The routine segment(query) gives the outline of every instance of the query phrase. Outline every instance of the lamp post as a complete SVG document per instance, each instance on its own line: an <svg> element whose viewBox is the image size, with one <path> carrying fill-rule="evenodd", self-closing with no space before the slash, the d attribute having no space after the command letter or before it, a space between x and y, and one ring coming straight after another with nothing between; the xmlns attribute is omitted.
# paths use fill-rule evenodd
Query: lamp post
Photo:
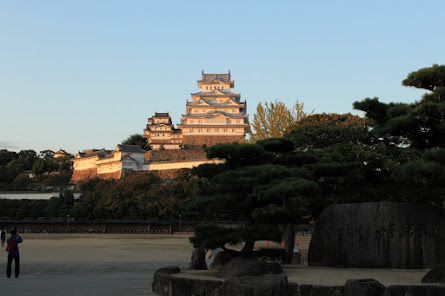
<svg viewBox="0 0 445 296"><path fill-rule="evenodd" d="M179 215L179 232L181 232L181 217L182 217L180 213Z"/></svg>

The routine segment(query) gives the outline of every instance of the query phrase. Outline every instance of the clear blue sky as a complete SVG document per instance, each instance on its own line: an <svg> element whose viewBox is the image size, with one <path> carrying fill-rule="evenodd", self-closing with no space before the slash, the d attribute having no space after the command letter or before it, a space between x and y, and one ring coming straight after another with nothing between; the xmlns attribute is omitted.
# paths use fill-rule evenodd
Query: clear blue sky
<svg viewBox="0 0 445 296"><path fill-rule="evenodd" d="M358 113L351 108L354 101L376 96L383 101L415 102L425 91L402 87L401 82L409 72L436 64L445 64L444 12L445 1L159 1L61 0L17 1L0 0L0 149L21 150L64 149L71 153L92 148L112 149L129 135L143 132L147 119L157 112L170 112L174 123L179 122L191 93L198 91L196 83L203 69L206 73L225 73L230 69L235 83L233 91L241 93L242 100L246 100L251 118L258 102L280 99L290 106L298 100L304 103L307 111L314 109L316 113Z"/></svg>

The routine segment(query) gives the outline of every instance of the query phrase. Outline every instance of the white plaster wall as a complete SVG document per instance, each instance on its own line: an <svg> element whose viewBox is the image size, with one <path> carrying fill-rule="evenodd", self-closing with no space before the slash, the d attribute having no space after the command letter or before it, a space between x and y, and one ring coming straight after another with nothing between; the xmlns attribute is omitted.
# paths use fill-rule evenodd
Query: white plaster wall
<svg viewBox="0 0 445 296"><path fill-rule="evenodd" d="M91 157L83 159L73 159L73 168L76 170L83 170L88 169L95 168L98 157L96 156L92 157Z"/></svg>
<svg viewBox="0 0 445 296"><path fill-rule="evenodd" d="M187 135L188 136L193 135L200 136L198 135L219 136L227 136L240 135L244 135L244 128L233 128L229 126L230 127L224 128L218 128L218 131L215 130L215 128L209 128L205 127L201 128L195 128L197 127L192 128L184 127L183 130L183 134Z"/></svg>
<svg viewBox="0 0 445 296"><path fill-rule="evenodd" d="M121 170L122 168L122 163L120 162L112 162L108 163L104 163L99 165L97 165L97 172L98 174L102 174L113 173Z"/></svg>
<svg viewBox="0 0 445 296"><path fill-rule="evenodd" d="M47 200L51 199L54 195L54 193L52 192L0 192L0 199L21 200L21 199L36 200Z"/></svg>
<svg viewBox="0 0 445 296"><path fill-rule="evenodd" d="M192 168L198 166L202 164L221 164L225 162L224 160L218 159L214 159L210 160L206 160L184 161L165 161L155 162L148 164L143 165L143 171L158 170L169 170L173 169Z"/></svg>

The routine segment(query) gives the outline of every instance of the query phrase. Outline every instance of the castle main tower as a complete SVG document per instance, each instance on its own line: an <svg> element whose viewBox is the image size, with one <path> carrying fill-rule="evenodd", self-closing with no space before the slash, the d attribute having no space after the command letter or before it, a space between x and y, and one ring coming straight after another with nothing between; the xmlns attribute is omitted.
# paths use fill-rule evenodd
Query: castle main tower
<svg viewBox="0 0 445 296"><path fill-rule="evenodd" d="M226 74L205 74L203 70L201 80L197 81L200 92L191 94L192 101L187 101L186 106L186 114L182 116L181 123L177 126L182 132L182 139L184 144L195 145L212 145L219 143L244 142L248 127L248 116L246 113L246 102L240 102L240 93L235 93L231 91L234 86L230 71Z"/></svg>

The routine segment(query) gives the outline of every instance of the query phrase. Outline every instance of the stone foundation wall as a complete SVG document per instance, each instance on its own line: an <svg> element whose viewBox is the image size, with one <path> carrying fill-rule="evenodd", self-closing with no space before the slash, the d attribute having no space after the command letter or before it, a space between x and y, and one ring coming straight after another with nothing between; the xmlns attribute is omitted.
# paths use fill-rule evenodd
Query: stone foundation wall
<svg viewBox="0 0 445 296"><path fill-rule="evenodd" d="M70 183L77 183L81 181L88 181L88 180L96 178L107 179L111 178L116 179L120 179L121 177L121 172L119 171L111 173L102 174L98 174L96 168L92 168L94 169L78 170L74 170L73 173Z"/></svg>
<svg viewBox="0 0 445 296"><path fill-rule="evenodd" d="M153 170L148 172L157 176L162 179L172 179L179 175L178 174L184 170L185 169L174 169L170 170Z"/></svg>
<svg viewBox="0 0 445 296"><path fill-rule="evenodd" d="M242 136L183 136L183 144L188 145L204 145L211 146L220 143L229 143L238 142L240 143L245 142L245 138Z"/></svg>
<svg viewBox="0 0 445 296"><path fill-rule="evenodd" d="M146 152L144 156L147 160L152 161L170 161L193 160L202 160L206 159L206 154L203 148L196 150L187 150L183 149L169 150L151 150Z"/></svg>
<svg viewBox="0 0 445 296"><path fill-rule="evenodd" d="M101 179L120 179L121 177L121 171L117 171L117 172L102 174L100 174L97 176Z"/></svg>
<svg viewBox="0 0 445 296"><path fill-rule="evenodd" d="M80 181L86 181L90 179L93 179L98 177L97 170L96 168L91 168L93 169L79 170L74 170L72 176L70 183L77 183Z"/></svg>

